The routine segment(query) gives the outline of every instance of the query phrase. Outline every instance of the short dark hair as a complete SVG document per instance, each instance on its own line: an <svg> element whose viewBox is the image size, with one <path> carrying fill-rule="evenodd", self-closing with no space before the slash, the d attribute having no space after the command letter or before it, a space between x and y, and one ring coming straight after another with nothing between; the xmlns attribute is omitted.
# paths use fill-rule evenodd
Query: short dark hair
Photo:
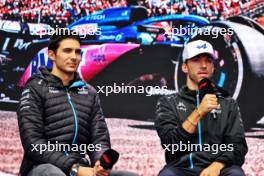
<svg viewBox="0 0 264 176"><path fill-rule="evenodd" d="M81 45L81 41L80 37L76 31L71 30L64 28L57 28L53 35L50 37L48 46L48 50L51 50L55 52L55 54L57 50L61 41L67 39L72 39L78 41ZM64 30L66 32L60 32Z"/></svg>

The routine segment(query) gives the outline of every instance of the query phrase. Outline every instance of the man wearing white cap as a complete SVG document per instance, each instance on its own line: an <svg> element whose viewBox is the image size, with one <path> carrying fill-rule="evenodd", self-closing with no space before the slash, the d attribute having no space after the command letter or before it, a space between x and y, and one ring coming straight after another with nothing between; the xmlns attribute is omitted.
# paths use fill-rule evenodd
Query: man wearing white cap
<svg viewBox="0 0 264 176"><path fill-rule="evenodd" d="M239 109L237 102L230 97L221 97L217 98L215 94L206 94L200 101L198 87L198 83L204 78L211 78L214 71L214 60L216 59L212 45L206 41L200 40L196 40L188 43L184 46L182 57L183 59L182 70L186 75L186 84L178 93L161 97L157 104L155 126L161 141L161 145L165 150L165 156L167 165L163 168L159 174L161 176L214 176L243 176L245 175L241 167L244 162L245 156L248 150L244 134L244 130ZM216 118L212 118L211 110L216 110Z"/></svg>

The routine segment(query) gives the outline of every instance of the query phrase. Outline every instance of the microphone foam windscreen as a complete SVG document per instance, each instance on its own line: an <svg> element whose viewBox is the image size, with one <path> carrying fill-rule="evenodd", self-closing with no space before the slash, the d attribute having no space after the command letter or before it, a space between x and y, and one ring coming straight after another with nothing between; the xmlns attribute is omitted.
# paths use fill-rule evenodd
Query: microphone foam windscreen
<svg viewBox="0 0 264 176"><path fill-rule="evenodd" d="M214 94L215 92L215 86L213 82L207 78L205 78L201 80L198 85L199 95L200 101L201 101L203 97L207 94Z"/></svg>
<svg viewBox="0 0 264 176"><path fill-rule="evenodd" d="M100 163L102 167L106 170L108 169L112 169L113 166L117 161L119 157L119 153L116 151L112 149L108 149L110 150L105 151L101 157L100 159Z"/></svg>

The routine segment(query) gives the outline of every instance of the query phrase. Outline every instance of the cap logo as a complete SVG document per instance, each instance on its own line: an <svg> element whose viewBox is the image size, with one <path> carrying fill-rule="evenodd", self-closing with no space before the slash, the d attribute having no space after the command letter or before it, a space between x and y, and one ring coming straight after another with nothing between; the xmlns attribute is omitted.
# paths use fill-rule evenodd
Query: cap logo
<svg viewBox="0 0 264 176"><path fill-rule="evenodd" d="M200 49L202 48L205 49L207 48L206 44L201 45L199 46L198 44L197 48Z"/></svg>

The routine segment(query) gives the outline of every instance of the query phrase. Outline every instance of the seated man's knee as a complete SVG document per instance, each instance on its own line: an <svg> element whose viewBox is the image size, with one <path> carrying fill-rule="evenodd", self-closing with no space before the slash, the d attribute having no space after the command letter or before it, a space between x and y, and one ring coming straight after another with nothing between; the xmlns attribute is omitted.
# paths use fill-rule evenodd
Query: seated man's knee
<svg viewBox="0 0 264 176"><path fill-rule="evenodd" d="M160 171L159 176L175 176L175 175L172 170L171 170L168 168L164 168Z"/></svg>
<svg viewBox="0 0 264 176"><path fill-rule="evenodd" d="M178 168L170 167L166 166L160 171L159 176L184 176L184 172L183 172Z"/></svg>
<svg viewBox="0 0 264 176"><path fill-rule="evenodd" d="M230 167L224 168L221 172L221 174L219 175L224 176L245 176L244 172L240 166L232 166Z"/></svg>
<svg viewBox="0 0 264 176"><path fill-rule="evenodd" d="M34 175L43 176L66 176L64 172L59 168L51 164L42 164L35 166L30 172L28 175L29 176L36 176Z"/></svg>
<svg viewBox="0 0 264 176"><path fill-rule="evenodd" d="M109 176L138 176L138 174L132 172L126 171L110 171Z"/></svg>

